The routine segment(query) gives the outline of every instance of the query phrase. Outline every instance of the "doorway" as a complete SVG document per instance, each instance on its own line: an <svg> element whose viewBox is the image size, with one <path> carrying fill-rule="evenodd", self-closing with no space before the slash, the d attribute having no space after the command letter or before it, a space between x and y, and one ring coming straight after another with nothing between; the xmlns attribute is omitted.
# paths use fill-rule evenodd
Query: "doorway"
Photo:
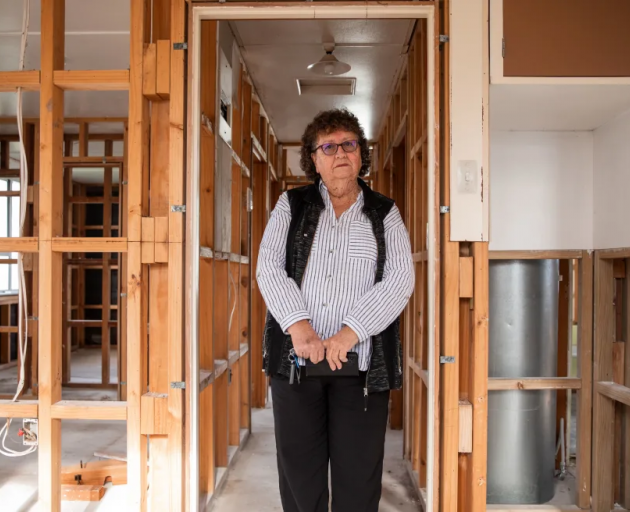
<svg viewBox="0 0 630 512"><path fill-rule="evenodd" d="M222 37L221 28L231 23L282 22L287 24L315 20L330 23L360 21L363 26L385 20L412 20L413 29L401 65L392 76L381 117L372 123L373 168L367 179L372 188L396 199L411 236L416 272L416 291L403 315L405 381L402 392L392 396L390 427L403 429L403 445L400 455L417 487L424 510L434 510L437 499L437 460L439 437L435 421L438 375L438 337L439 313L435 298L439 276L438 170L436 164L439 137L435 106L439 88L436 57L437 12L432 2L412 2L390 6L366 5L332 7L324 5L193 5L189 25L189 131L187 199L187 321L188 397L189 501L204 509L223 484L233 461L253 431L251 408L263 408L267 401L267 383L262 370L262 330L266 311L255 281L257 248L271 210L282 191L306 183L292 163L303 127L293 139L283 134L282 119L257 88L257 73ZM296 76L298 88L323 84L301 84ZM363 122L375 113L367 108ZM325 110L326 99L315 104Z"/></svg>

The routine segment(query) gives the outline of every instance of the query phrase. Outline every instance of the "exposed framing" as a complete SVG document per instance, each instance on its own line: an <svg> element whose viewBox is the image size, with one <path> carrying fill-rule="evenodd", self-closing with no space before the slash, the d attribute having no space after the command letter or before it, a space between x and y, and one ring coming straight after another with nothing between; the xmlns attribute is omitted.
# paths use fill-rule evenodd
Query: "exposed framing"
<svg viewBox="0 0 630 512"><path fill-rule="evenodd" d="M434 298L438 296L439 285L437 281L439 260L438 244L439 216L436 212L436 206L439 202L439 167L437 161L439 142L437 135L438 117L435 101L439 96L438 78L438 24L437 5L433 2L391 2L386 5L357 4L350 2L320 2L313 4L286 2L274 4L249 4L245 5L196 3L192 6L191 21L192 50L190 54L189 68L190 76L189 127L190 131L188 157L189 163L188 190L195 190L199 183L199 138L202 127L199 99L200 67L200 30L202 20L215 19L304 19L321 18L332 19L427 18L427 46L434 51L427 51L428 87L428 120L435 121L433 130L428 130L427 143L428 155L429 219L429 239L427 259L432 263L429 267L429 306L430 326L428 336L429 362L428 374L432 379L433 386L429 386L429 418L434 418L437 397L438 369L435 360L440 352L434 347L439 338L438 305ZM199 270L196 264L192 264L186 278L187 299L193 319L186 323L191 326L186 333L187 354L190 362L187 366L187 382L191 382L188 404L194 419L199 402L199 388L195 383L199 376L198 339L195 316L197 312ZM437 491L438 479L435 473L437 465L438 425L436 421L428 433L428 467L427 510L437 510ZM190 505L194 511L200 495L197 478L192 477L198 469L198 422L194 420L189 424L188 439L191 475L189 479ZM190 240L198 240L199 227L197 218L198 206L189 200L188 205L192 213L188 218L187 232L191 235ZM195 242L190 242L189 253L197 255L200 249Z"/></svg>

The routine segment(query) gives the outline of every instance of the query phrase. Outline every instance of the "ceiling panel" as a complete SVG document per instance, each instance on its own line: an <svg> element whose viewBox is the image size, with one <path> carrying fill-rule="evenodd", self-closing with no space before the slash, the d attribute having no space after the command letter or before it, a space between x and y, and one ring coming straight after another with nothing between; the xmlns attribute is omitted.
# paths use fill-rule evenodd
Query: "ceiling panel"
<svg viewBox="0 0 630 512"><path fill-rule="evenodd" d="M406 20L331 20L255 21L233 21L243 46L264 45L283 45L320 44L333 41L337 44L407 44L408 32L411 22Z"/></svg>

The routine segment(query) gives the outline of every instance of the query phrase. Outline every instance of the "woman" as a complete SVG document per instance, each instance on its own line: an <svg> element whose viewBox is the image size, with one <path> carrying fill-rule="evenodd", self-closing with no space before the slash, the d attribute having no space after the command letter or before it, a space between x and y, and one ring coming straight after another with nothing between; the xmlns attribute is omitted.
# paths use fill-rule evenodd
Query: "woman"
<svg viewBox="0 0 630 512"><path fill-rule="evenodd" d="M408 233L393 201L371 190L360 177L367 173L370 163L369 145L357 118L346 110L333 110L320 113L307 127L302 138L301 168L316 183L283 193L272 214L261 243L256 277L268 310L264 339L264 366L271 383L281 500L285 512L312 512L329 511L328 467L330 462L333 512L377 512L380 499L385 437L390 389L399 389L402 382L402 357L398 319L414 288L414 273ZM330 367L323 377L322 365Z"/></svg>

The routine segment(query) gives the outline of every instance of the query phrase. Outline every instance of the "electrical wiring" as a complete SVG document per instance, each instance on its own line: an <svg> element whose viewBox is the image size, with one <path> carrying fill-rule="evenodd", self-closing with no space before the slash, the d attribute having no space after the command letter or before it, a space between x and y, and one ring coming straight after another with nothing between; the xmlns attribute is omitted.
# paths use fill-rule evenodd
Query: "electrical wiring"
<svg viewBox="0 0 630 512"><path fill-rule="evenodd" d="M23 314L19 314L18 329L18 347L20 363L19 372L19 382L13 399L14 403L23 391L25 379L25 367L28 344L28 303L26 293L26 283L22 253L18 253L18 271L20 279L18 288L19 292L19 309ZM22 88L17 88L17 121L19 138L20 156L20 235L23 234L26 215L28 180L28 163L24 144L23 123L23 99ZM27 455L36 451L37 445L32 445L22 451L16 451L6 446L6 441L11 424L11 418L8 418L5 424L0 430L1 445L0 454L10 457L18 457ZM30 0L23 0L23 16L19 68L19 72L24 69L30 13ZM25 438L32 442L36 442L38 436L33 432L25 428L24 433Z"/></svg>

